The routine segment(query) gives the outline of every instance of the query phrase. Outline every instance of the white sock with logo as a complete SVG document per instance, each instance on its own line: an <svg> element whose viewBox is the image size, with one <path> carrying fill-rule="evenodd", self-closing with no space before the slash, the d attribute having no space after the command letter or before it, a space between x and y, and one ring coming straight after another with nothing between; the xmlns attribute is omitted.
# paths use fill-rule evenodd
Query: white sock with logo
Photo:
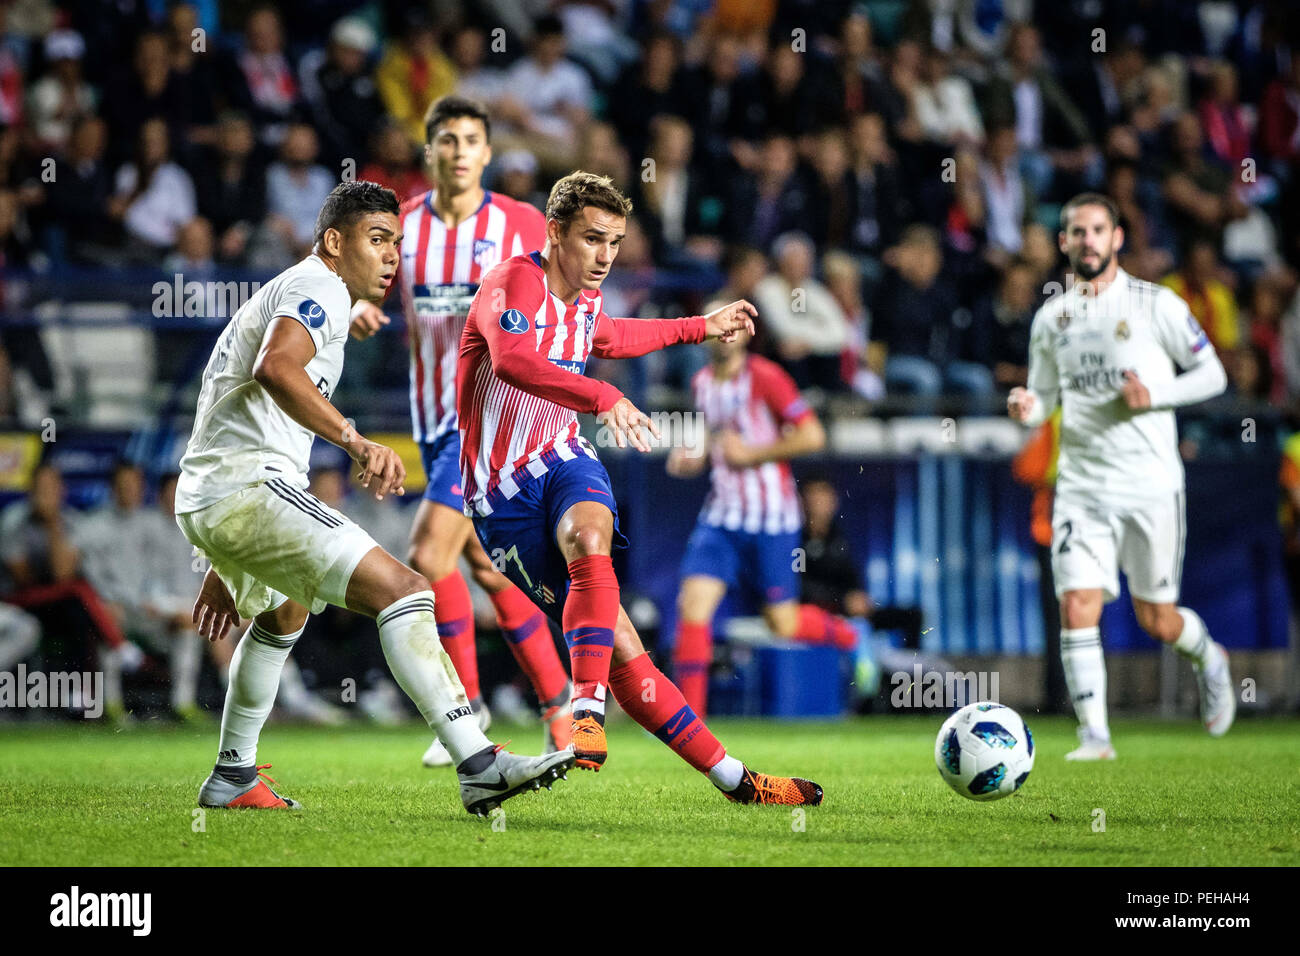
<svg viewBox="0 0 1300 956"><path fill-rule="evenodd" d="M1109 740L1106 699L1107 680L1099 626L1087 628L1061 628L1061 655L1068 690L1080 725L1098 739Z"/></svg>
<svg viewBox="0 0 1300 956"><path fill-rule="evenodd" d="M1204 665L1207 652L1212 644L1212 640L1203 621L1193 609L1179 606L1178 611L1183 620L1183 628L1179 636L1172 646L1182 655L1193 661L1198 668Z"/></svg>
<svg viewBox="0 0 1300 956"><path fill-rule="evenodd" d="M290 634L276 635L254 622L234 651L229 670L229 680L223 712L217 767L247 767L255 765L257 743L260 732L273 707L280 682L281 671L296 641L301 635L305 626Z"/></svg>
<svg viewBox="0 0 1300 956"><path fill-rule="evenodd" d="M376 619L385 656L396 681L415 704L428 724L436 733L456 764L492 745L473 718L468 699L450 658L443 649L437 630L433 591L427 590L399 599L381 611Z"/></svg>

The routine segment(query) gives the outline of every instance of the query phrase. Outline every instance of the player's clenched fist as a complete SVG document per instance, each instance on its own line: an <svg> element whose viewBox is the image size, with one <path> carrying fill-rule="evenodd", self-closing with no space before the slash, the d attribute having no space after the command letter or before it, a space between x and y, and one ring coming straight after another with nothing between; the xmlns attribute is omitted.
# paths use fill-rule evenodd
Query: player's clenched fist
<svg viewBox="0 0 1300 956"><path fill-rule="evenodd" d="M399 456L392 448L358 437L348 447L349 453L361 469L359 476L362 486L370 489L377 499L382 499L387 493L391 492L401 495L405 493L404 488L405 468Z"/></svg>
<svg viewBox="0 0 1300 956"><path fill-rule="evenodd" d="M1007 401L1008 415L1018 421L1023 422L1027 420L1033 411L1036 401L1035 394L1023 387L1015 387L1010 391Z"/></svg>
<svg viewBox="0 0 1300 956"><path fill-rule="evenodd" d="M626 398L622 398L607 411L597 416L598 421L612 432L617 447L626 448L629 443L639 451L648 452L650 447L642 431L643 427L658 440L661 436L658 428L650 418L638 409Z"/></svg>
<svg viewBox="0 0 1300 956"><path fill-rule="evenodd" d="M711 312L705 316L707 337L720 339L725 342L731 342L741 330L747 331L752 337L755 331L753 319L758 315L756 308L746 300L737 300Z"/></svg>
<svg viewBox="0 0 1300 956"><path fill-rule="evenodd" d="M354 307L351 314L349 331L352 338L359 341L363 341L374 335L380 328L389 324L390 320L380 307L371 302L361 299Z"/></svg>
<svg viewBox="0 0 1300 956"><path fill-rule="evenodd" d="M1125 383L1121 388L1121 396L1131 410L1145 410L1151 407L1150 392L1133 370L1124 370Z"/></svg>

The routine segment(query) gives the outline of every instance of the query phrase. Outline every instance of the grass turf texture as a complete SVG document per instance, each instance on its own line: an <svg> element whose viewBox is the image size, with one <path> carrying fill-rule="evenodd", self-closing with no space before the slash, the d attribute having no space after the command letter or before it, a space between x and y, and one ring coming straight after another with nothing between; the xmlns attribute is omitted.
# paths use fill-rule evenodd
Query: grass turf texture
<svg viewBox="0 0 1300 956"><path fill-rule="evenodd" d="M504 805L504 830L463 812L451 770L426 770L418 761L428 739L420 729L267 727L259 752L283 792L306 803L302 813L208 810L205 833L193 831L196 792L213 759L217 731L148 723L124 732L69 724L11 724L0 728L0 865L491 865L584 863L626 865L1300 865L1300 755L1296 720L1243 720L1223 740L1211 740L1195 722L1117 721L1114 730L1120 760L1110 764L1070 764L1061 756L1074 745L1073 721L1029 715L1037 746L1035 770L1020 793L988 805L963 800L942 782L933 764L933 744L942 714L924 717L883 717L836 723L771 723L719 719L713 727L732 752L758 769L809 776L826 789L824 806L806 810L802 826L789 807L735 807L655 740L625 720L610 727L610 761L598 776L575 770L550 793L520 796ZM541 739L536 727L493 727L492 737L523 753ZM1105 811L1105 832L1094 832L1094 807Z"/></svg>

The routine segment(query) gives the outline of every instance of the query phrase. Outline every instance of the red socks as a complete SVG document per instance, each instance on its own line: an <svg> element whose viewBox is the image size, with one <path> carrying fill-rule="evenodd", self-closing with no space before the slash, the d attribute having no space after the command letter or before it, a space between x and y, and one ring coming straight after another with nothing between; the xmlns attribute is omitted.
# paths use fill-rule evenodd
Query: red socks
<svg viewBox="0 0 1300 956"><path fill-rule="evenodd" d="M799 606L798 626L792 639L804 643L822 645L830 644L842 650L853 650L857 642L857 634L853 627L843 618L814 605L804 604Z"/></svg>
<svg viewBox="0 0 1300 956"><path fill-rule="evenodd" d="M604 701L609 678L614 639L614 630L619 614L620 592L611 557L607 555L589 555L576 559L567 565L571 583L562 614L563 637L569 648L573 686L573 699Z"/></svg>
<svg viewBox="0 0 1300 956"><path fill-rule="evenodd" d="M435 599L435 614L438 632L443 647L449 656L470 700L479 699L481 692L479 683L472 602L466 582L457 569L431 585Z"/></svg>
<svg viewBox="0 0 1300 956"><path fill-rule="evenodd" d="M725 749L687 703L681 692L651 661L645 653L616 668L610 675L610 687L621 708L644 728L651 732L694 768L706 774L725 756Z"/></svg>
<svg viewBox="0 0 1300 956"><path fill-rule="evenodd" d="M547 704L563 692L568 682L568 678L555 647L545 616L518 587L511 585L489 596L495 608L498 623L507 644L520 667L532 684L540 703Z"/></svg>
<svg viewBox="0 0 1300 956"><path fill-rule="evenodd" d="M684 620L678 622L677 637L674 649L674 675L688 706L699 716L706 714L709 668L712 656L712 639L711 622L693 622Z"/></svg>

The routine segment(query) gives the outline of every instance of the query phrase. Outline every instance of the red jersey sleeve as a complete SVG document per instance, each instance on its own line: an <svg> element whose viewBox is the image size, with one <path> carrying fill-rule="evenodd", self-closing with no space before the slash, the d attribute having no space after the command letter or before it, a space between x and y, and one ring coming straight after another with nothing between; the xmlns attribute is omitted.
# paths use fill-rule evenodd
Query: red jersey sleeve
<svg viewBox="0 0 1300 956"><path fill-rule="evenodd" d="M792 378L776 363L754 357L751 372L756 388L755 397L766 403L778 420L787 424L798 425L814 417L814 413L800 394Z"/></svg>
<svg viewBox="0 0 1300 956"><path fill-rule="evenodd" d="M512 204L507 212L510 229L506 241L506 256L525 255L533 251L541 250L546 244L546 234L545 217L532 205L519 201L509 200Z"/></svg>
<svg viewBox="0 0 1300 956"><path fill-rule="evenodd" d="M537 351L536 316L545 308L547 296L541 274L525 265L508 263L489 272L478 291L475 302L475 325L487 344L494 372L500 380L527 393L582 413L598 414L608 410L624 396L613 386L558 367Z"/></svg>
<svg viewBox="0 0 1300 956"><path fill-rule="evenodd" d="M677 319L611 318L602 311L597 318L592 341L592 353L601 358L619 359L637 357L672 345L704 342L706 335L706 319L701 316Z"/></svg>

